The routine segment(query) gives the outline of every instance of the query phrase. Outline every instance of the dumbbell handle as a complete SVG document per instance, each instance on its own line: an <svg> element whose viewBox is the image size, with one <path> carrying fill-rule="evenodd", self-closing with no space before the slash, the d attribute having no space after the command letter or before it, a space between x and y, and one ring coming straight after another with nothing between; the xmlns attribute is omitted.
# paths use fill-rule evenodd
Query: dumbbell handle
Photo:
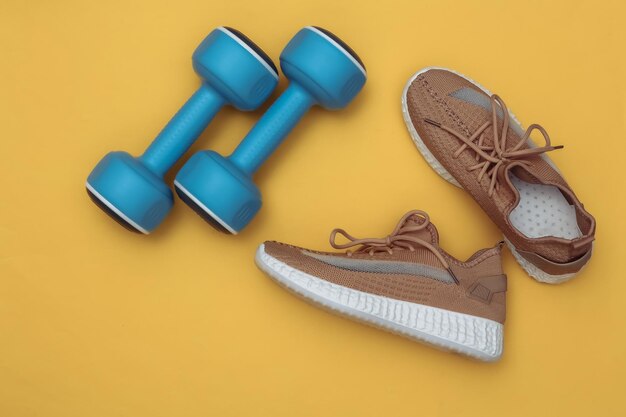
<svg viewBox="0 0 626 417"><path fill-rule="evenodd" d="M200 87L174 116L140 157L140 161L149 169L157 175L162 177L182 156L191 146L218 112L225 105L225 100L214 90L204 83Z"/></svg>
<svg viewBox="0 0 626 417"><path fill-rule="evenodd" d="M247 174L252 175L282 142L287 135L315 102L312 96L297 83L291 83L282 95L276 100L245 137L228 159Z"/></svg>

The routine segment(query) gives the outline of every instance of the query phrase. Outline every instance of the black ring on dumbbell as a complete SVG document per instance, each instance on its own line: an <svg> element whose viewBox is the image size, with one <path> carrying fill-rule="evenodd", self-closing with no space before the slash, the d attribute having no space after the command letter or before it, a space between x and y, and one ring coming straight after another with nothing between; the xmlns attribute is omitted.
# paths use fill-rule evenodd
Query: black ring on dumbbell
<svg viewBox="0 0 626 417"><path fill-rule="evenodd" d="M333 40L338 44L347 52L362 66L363 70L367 70L365 66L360 58L353 49L333 33L321 27L317 26L311 26L320 31Z"/></svg>
<svg viewBox="0 0 626 417"><path fill-rule="evenodd" d="M237 37L248 46L262 58L274 71L278 76L278 69L268 55L257 45L249 38L241 32L231 27L223 26L223 28L227 30Z"/></svg>
<svg viewBox="0 0 626 417"><path fill-rule="evenodd" d="M210 225L215 229L226 234L233 234L218 222L203 209L197 204L184 192L182 192L175 184L175 190L180 199L192 209L196 213Z"/></svg>
<svg viewBox="0 0 626 417"><path fill-rule="evenodd" d="M126 229L132 232L139 233L141 234L142 232L138 230L112 210L97 197L88 189L86 190L91 200L102 210L119 224Z"/></svg>

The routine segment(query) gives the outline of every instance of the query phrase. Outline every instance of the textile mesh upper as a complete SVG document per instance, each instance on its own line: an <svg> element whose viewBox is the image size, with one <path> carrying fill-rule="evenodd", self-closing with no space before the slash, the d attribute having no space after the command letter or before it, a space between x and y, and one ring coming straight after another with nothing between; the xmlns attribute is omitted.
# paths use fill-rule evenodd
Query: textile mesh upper
<svg viewBox="0 0 626 417"><path fill-rule="evenodd" d="M500 246L479 251L467 261L462 262L443 252L460 284L438 280L431 277L392 273L363 272L337 267L321 261L307 254L318 254L349 259L354 261L363 260L391 261L421 264L439 270L444 276L448 272L443 269L439 260L428 250L419 247L413 251L395 248L392 254L385 252L377 252L373 256L366 253L354 253L350 256L345 253L319 252L277 242L264 242L266 253L291 267L308 274L335 284L361 291L387 297L445 309L486 318L503 323L505 318L505 292L495 293L489 304L468 296L468 290L476 281L486 277L499 277L506 282L501 265ZM427 229L419 232L424 236L428 236L429 241L438 246L438 235L432 223Z"/></svg>
<svg viewBox="0 0 626 417"><path fill-rule="evenodd" d="M554 262L568 262L586 253L590 248L590 244L576 248L566 240L547 237L539 239L527 238L513 227L508 219L509 212L517 205L517 195L513 187L508 185L507 179L500 178L500 187L490 198L487 194L490 179L486 175L479 182L477 171L469 172L467 168L477 163L473 150L468 149L461 153L458 158L454 158L454 153L462 145L457 138L445 131L424 121L429 119L451 127L468 137L487 121L492 119L492 110L471 102L481 95L488 101L490 97L478 87L464 78L447 70L437 69L430 69L417 76L407 90L406 100L410 119L423 142L435 157L466 191L468 191L517 249L536 253ZM584 237L595 233L595 223L592 216L586 212L563 177L542 156L533 156L526 159L532 162L532 166L526 170L516 166L513 170L516 176L528 182L554 185L560 188L575 206L578 223ZM506 148L512 147L520 140L519 129L510 128L507 133ZM492 127L485 131L485 144L493 144ZM467 100L467 96L474 96L473 100Z"/></svg>

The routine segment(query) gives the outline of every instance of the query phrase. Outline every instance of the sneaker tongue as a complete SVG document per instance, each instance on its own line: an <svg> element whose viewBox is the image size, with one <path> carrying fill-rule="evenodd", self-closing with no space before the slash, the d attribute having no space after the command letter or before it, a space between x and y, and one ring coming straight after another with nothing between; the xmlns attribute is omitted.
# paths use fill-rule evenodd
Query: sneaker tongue
<svg viewBox="0 0 626 417"><path fill-rule="evenodd" d="M404 234L414 236L425 241L438 246L439 241L439 237L438 232L436 228L433 223L429 223L426 228L420 230L403 233ZM423 224L426 220L418 216L411 216L405 223L406 226L417 225Z"/></svg>

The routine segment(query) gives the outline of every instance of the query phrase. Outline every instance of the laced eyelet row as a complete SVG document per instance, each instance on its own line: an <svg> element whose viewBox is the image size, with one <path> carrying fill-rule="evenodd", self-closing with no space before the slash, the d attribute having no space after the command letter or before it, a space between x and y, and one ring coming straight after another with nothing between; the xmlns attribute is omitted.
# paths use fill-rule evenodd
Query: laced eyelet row
<svg viewBox="0 0 626 417"><path fill-rule="evenodd" d="M528 168L532 163L524 158L563 148L563 146L552 146L547 131L541 126L537 124L530 125L524 134L514 146L508 149L506 148L510 119L509 113L505 103L500 97L494 94L490 98L492 114L492 120L484 123L472 134L468 137L451 128L429 119L424 119L425 122L441 129L456 137L462 142L460 147L455 150L452 158L456 159L468 148L474 151L477 163L466 168L468 172L479 170L478 181L482 181L485 174L490 179L488 194L491 197L495 191L500 189L498 179L501 173L515 166L524 166ZM540 131L546 143L543 147L523 147L528 141L534 130ZM484 134L491 125L493 137L493 145L484 145ZM503 113L502 130L498 131L498 109Z"/></svg>
<svg viewBox="0 0 626 417"><path fill-rule="evenodd" d="M438 249L430 243L410 233L426 229L430 223L428 214L420 210L414 210L405 214L398 223L392 233L384 238L365 238L359 239L352 236L343 229L334 229L331 233L329 239L331 246L336 249L345 249L356 246L359 246L355 251L346 251L347 256L352 256L353 253L368 253L372 258L376 253L383 252L393 255L393 249L404 249L413 252L416 250L414 245L416 244L428 250L434 254L451 275L455 282L459 283L446 259ZM421 223L413 225L406 225L408 219L414 216L421 219ZM343 244L337 244L336 239L338 233L349 241Z"/></svg>

